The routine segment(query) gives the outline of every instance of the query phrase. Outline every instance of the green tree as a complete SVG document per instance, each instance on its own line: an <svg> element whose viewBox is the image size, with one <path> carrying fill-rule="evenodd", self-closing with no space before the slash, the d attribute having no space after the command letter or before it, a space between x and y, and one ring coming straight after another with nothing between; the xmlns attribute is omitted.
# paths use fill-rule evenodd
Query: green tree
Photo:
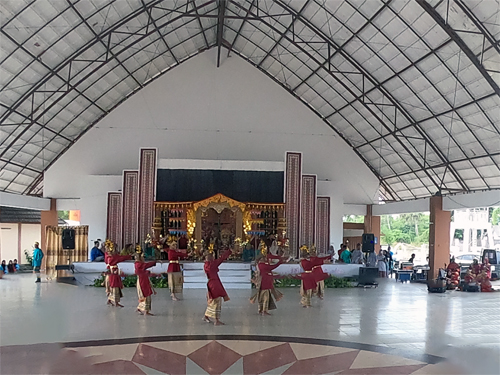
<svg viewBox="0 0 500 375"><path fill-rule="evenodd" d="M364 216L360 215L346 215L344 216L343 217L343 222L358 223L364 223Z"/></svg>
<svg viewBox="0 0 500 375"><path fill-rule="evenodd" d="M58 218L64 220L69 220L69 211L58 211Z"/></svg>
<svg viewBox="0 0 500 375"><path fill-rule="evenodd" d="M491 221L492 225L498 225L500 222L500 207L497 207L493 209L491 215Z"/></svg>

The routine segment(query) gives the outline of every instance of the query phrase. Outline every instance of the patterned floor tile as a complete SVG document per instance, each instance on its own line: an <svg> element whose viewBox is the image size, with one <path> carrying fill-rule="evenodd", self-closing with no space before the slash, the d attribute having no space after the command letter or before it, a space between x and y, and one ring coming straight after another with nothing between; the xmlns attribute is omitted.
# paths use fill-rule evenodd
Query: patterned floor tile
<svg viewBox="0 0 500 375"><path fill-rule="evenodd" d="M132 361L162 372L170 374L177 374L182 375L186 374L186 357L178 354L157 348L144 344L139 344Z"/></svg>
<svg viewBox="0 0 500 375"><path fill-rule="evenodd" d="M459 368L452 365L446 362L443 363L427 365L422 367L411 374L420 375L465 375L466 373Z"/></svg>
<svg viewBox="0 0 500 375"><path fill-rule="evenodd" d="M211 342L211 340L191 340L187 341L183 341L157 342L148 343L148 345L154 347L165 350L182 355L187 356L195 351Z"/></svg>
<svg viewBox="0 0 500 375"><path fill-rule="evenodd" d="M290 375L295 374L322 374L349 369L358 354L358 351L353 351L349 352L319 357L306 359L295 362L284 374Z"/></svg>
<svg viewBox="0 0 500 375"><path fill-rule="evenodd" d="M206 371L196 364L195 362L188 358L186 358L186 374L193 375L210 375Z"/></svg>
<svg viewBox="0 0 500 375"><path fill-rule="evenodd" d="M243 374L243 358L241 358L237 361L226 370L222 375L226 375Z"/></svg>
<svg viewBox="0 0 500 375"><path fill-rule="evenodd" d="M206 371L210 374L220 374L227 370L232 365L242 356L216 341L213 341L192 353L188 357Z"/></svg>
<svg viewBox="0 0 500 375"><path fill-rule="evenodd" d="M119 350L116 345L104 346L97 346L76 348L79 354L85 357L88 357L88 360L93 364L118 360L122 360L131 361L136 351L138 344L127 344L123 345L119 345ZM70 350L69 348L64 350Z"/></svg>
<svg viewBox="0 0 500 375"><path fill-rule="evenodd" d="M293 351L289 344L288 343L270 348L245 356L243 362L244 372L247 374L260 374L273 369L293 362L297 360Z"/></svg>
<svg viewBox="0 0 500 375"><path fill-rule="evenodd" d="M144 375L145 373L135 364L130 361L118 360L114 361L106 362L92 365L89 374L96 375L110 375L115 374L120 375L124 374L131 375Z"/></svg>
<svg viewBox="0 0 500 375"><path fill-rule="evenodd" d="M319 357L334 354L338 354L355 350L356 349L318 345L309 344L289 343L294 353L298 360Z"/></svg>
<svg viewBox="0 0 500 375"><path fill-rule="evenodd" d="M284 343L280 342L257 341L223 340L216 340L221 344L233 350L239 354L243 356L257 352L262 350L281 345Z"/></svg>
<svg viewBox="0 0 500 375"><path fill-rule="evenodd" d="M279 367L263 373L262 375L281 375L292 366L294 362Z"/></svg>
<svg viewBox="0 0 500 375"><path fill-rule="evenodd" d="M350 368L352 369L363 368L388 367L392 366L419 365L423 364L422 362L414 360L396 356L384 354L373 352L364 351L360 351L358 355Z"/></svg>
<svg viewBox="0 0 500 375"><path fill-rule="evenodd" d="M134 363L137 367L143 371L146 375L165 375L165 373L154 369L143 365L142 364Z"/></svg>
<svg viewBox="0 0 500 375"><path fill-rule="evenodd" d="M340 372L340 374L345 375L408 375L413 373L425 365L413 365L411 366L403 366L383 367L361 368L351 369Z"/></svg>

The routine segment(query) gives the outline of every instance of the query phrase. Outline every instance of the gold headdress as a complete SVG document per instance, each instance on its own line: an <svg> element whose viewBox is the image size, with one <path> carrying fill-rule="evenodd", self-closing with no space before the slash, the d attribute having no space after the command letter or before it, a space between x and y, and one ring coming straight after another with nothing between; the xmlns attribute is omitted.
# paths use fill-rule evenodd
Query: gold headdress
<svg viewBox="0 0 500 375"><path fill-rule="evenodd" d="M138 243L135 248L135 252L138 254L142 254L143 252L143 251L140 245Z"/></svg>
<svg viewBox="0 0 500 375"><path fill-rule="evenodd" d="M109 239L108 238L105 242L105 247L107 250L107 252L112 253L114 250L115 245L114 245L113 241L112 241Z"/></svg>
<svg viewBox="0 0 500 375"><path fill-rule="evenodd" d="M209 246L209 250L208 248L209 253L214 253L214 245L212 242Z"/></svg>
<svg viewBox="0 0 500 375"><path fill-rule="evenodd" d="M309 253L309 248L305 244L301 246L300 249L301 256L304 257L308 255Z"/></svg>

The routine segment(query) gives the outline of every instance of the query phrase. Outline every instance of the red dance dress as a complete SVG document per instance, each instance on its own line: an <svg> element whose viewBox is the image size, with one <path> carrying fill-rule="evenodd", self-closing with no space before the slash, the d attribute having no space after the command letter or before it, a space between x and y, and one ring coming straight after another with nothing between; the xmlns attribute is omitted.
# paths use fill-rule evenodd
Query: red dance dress
<svg viewBox="0 0 500 375"><path fill-rule="evenodd" d="M138 278L138 283L142 293L142 296L145 298L153 294L153 290L151 286L151 283L149 279L151 272L147 269L156 266L156 261L152 261L150 262L135 262L135 273Z"/></svg>
<svg viewBox="0 0 500 375"><path fill-rule="evenodd" d="M211 261L206 261L204 265L204 270L207 276L208 281L207 284L208 294L209 300L213 300L220 297L223 297L224 301L230 300L223 286L218 274L219 268L223 261L228 259L232 252L230 249L222 254L219 258Z"/></svg>
<svg viewBox="0 0 500 375"><path fill-rule="evenodd" d="M185 259L187 258L187 254L183 251L179 251L174 249L169 249L168 252L168 259L170 263L169 264L167 271L168 273L177 272L181 272L180 263L179 265L179 260Z"/></svg>
<svg viewBox="0 0 500 375"><path fill-rule="evenodd" d="M261 279L260 290L270 290L274 288L274 277L272 273L272 269L273 270L279 266L282 262L281 259L279 262L273 265L266 263L261 263L263 262L258 263L259 273L260 271Z"/></svg>

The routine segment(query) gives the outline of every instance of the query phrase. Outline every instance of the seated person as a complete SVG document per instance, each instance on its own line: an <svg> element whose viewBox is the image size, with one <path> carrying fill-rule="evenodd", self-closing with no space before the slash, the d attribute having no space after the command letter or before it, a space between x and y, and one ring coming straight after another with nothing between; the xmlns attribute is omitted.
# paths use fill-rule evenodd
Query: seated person
<svg viewBox="0 0 500 375"><path fill-rule="evenodd" d="M408 261L408 262L413 264L414 263L415 255L414 253L413 253Z"/></svg>
<svg viewBox="0 0 500 375"><path fill-rule="evenodd" d="M5 260L2 260L0 268L4 274L8 273L8 268Z"/></svg>
<svg viewBox="0 0 500 375"><path fill-rule="evenodd" d="M12 261L13 260L9 260L9 262L7 266L8 270L9 271L7 272L12 274L16 272L15 266L14 265Z"/></svg>
<svg viewBox="0 0 500 375"><path fill-rule="evenodd" d="M94 246L91 250L90 257L90 261L93 262L103 262L104 260L104 254L99 248L99 241L95 241L94 244Z"/></svg>
<svg viewBox="0 0 500 375"><path fill-rule="evenodd" d="M16 271L19 271L20 267L18 263L17 259L14 259L13 263Z"/></svg>

